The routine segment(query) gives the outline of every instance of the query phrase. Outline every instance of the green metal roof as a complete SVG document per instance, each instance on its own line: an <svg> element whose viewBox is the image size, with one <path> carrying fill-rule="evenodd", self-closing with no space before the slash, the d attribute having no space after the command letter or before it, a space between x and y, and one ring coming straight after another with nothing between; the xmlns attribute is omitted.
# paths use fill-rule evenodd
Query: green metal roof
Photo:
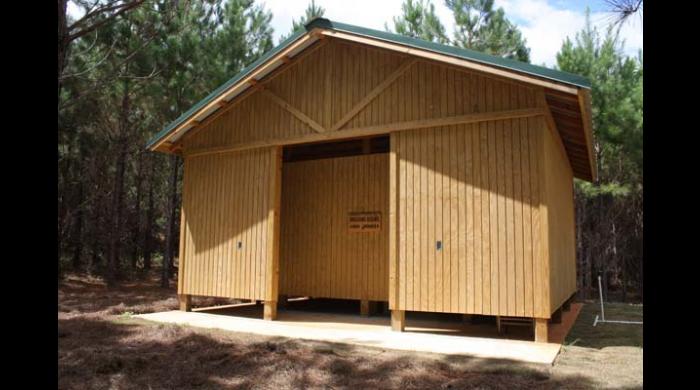
<svg viewBox="0 0 700 390"><path fill-rule="evenodd" d="M210 102L227 89L245 77L261 64L267 61L307 32L315 28L319 28L355 34L434 52L488 65L548 79L567 84L590 89L591 85L589 80L583 76L531 64L515 60L495 56L472 50L427 41L383 31L366 28L333 21L323 18L315 18L307 23L304 28L299 29L281 43L245 68L231 79L216 89L160 131L145 146L149 148L159 141L188 118Z"/></svg>

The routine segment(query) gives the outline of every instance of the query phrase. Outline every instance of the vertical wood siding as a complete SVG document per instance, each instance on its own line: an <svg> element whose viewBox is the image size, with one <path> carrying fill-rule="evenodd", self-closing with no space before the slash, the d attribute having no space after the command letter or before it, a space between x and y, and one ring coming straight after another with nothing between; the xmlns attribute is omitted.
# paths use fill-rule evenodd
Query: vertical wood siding
<svg viewBox="0 0 700 390"><path fill-rule="evenodd" d="M544 131L543 148L546 192L544 202L547 207L547 223L550 296L550 312L554 311L576 291L575 228L573 194L573 172L563 151L555 141L552 131Z"/></svg>
<svg viewBox="0 0 700 390"><path fill-rule="evenodd" d="M267 268L271 253L268 249L269 238L272 182L275 166L276 148L263 148L236 153L187 158L185 164L183 195L183 208L186 212L184 220L184 266L178 292L186 294L247 299L264 299Z"/></svg>
<svg viewBox="0 0 700 390"><path fill-rule="evenodd" d="M534 317L538 316L549 317L549 301L541 297L550 280L536 279L536 274L544 269L539 226L540 193L538 189L541 176L537 163L540 153L537 135L546 130L541 118L498 121L472 125L463 125L401 132L394 134L397 143L399 187L398 217L399 243L399 276L398 303L401 310L409 310ZM437 240L442 242L442 250L436 248Z"/></svg>
<svg viewBox="0 0 700 390"><path fill-rule="evenodd" d="M397 301L400 309L546 318L575 288L572 186L571 170L563 156L558 154L542 117L396 132L392 137L397 155L397 234L398 256ZM300 162L284 165L280 241L280 293L343 298L388 300L388 159L386 155ZM186 225L182 293L243 298L261 297L265 270L268 208L270 160L262 157L272 149L259 149L186 159L185 191ZM524 84L421 59L409 68L338 130L441 117L536 107L536 90ZM328 129L410 58L406 55L329 39L327 43L265 83L265 88ZM184 152L243 145L271 140L296 140L316 131L257 91L183 141ZM371 238L341 234L349 207L368 207L376 205L382 209L382 233ZM245 242L240 252L234 247L238 240ZM443 250L436 251L436 240L443 242ZM379 184L362 187L362 180Z"/></svg>
<svg viewBox="0 0 700 390"><path fill-rule="evenodd" d="M343 131L352 128L455 115L462 115L492 111L535 107L534 89L512 81L485 75L439 63L422 60L413 64L374 99L338 130ZM284 71L273 77L264 87L324 127L329 128L343 117L370 92L401 66L410 56L370 47L330 39L329 43L291 65ZM313 129L273 102L261 92L255 92L205 126L186 137L183 144L186 151L230 146L276 139L293 139L316 133Z"/></svg>
<svg viewBox="0 0 700 390"><path fill-rule="evenodd" d="M349 299L388 300L388 154L373 154L368 155L285 163L283 167L280 267L280 294ZM348 232L347 216L350 211L380 211L382 215L381 230L377 232Z"/></svg>

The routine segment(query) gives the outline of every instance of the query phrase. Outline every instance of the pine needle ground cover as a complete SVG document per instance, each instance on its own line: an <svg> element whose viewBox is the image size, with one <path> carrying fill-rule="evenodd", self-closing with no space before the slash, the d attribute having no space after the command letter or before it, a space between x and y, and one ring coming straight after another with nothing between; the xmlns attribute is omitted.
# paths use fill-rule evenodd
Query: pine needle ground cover
<svg viewBox="0 0 700 390"><path fill-rule="evenodd" d="M177 309L176 290L159 288L157 277L127 283L110 290L99 279L70 275L59 286L58 334L59 339L59 389L167 389L178 388L199 389L232 388L287 389L306 388L485 388L492 389L537 388L543 389L560 388L576 389L595 388L642 388L641 328L619 328L604 324L590 330L593 318L599 309L593 302L585 305L554 366L547 366L494 360L393 351L327 343L269 337L154 323L133 318L133 314ZM622 317L623 312L632 320L641 317L642 307L638 305L623 305L608 312L610 316ZM212 298L194 302L199 305L230 303Z"/></svg>

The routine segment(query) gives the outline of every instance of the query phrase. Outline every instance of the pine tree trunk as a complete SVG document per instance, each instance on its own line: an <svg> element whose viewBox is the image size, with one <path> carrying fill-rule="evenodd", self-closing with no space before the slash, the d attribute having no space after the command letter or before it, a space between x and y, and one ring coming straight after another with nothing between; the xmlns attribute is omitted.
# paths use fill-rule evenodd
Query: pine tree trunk
<svg viewBox="0 0 700 390"><path fill-rule="evenodd" d="M592 244L589 239L586 246L586 298L590 299L593 292L592 284L593 282L593 276L594 270L592 256Z"/></svg>
<svg viewBox="0 0 700 390"><path fill-rule="evenodd" d="M116 166L117 166L113 191L112 196L111 206L113 220L112 227L112 231L110 232L109 253L107 269L107 283L110 287L115 285L117 276L119 269L119 259L120 241L122 222L122 197L127 147L126 138L120 141L119 149Z"/></svg>
<svg viewBox="0 0 700 390"><path fill-rule="evenodd" d="M177 190L178 158L176 155L171 155L171 174L168 189L169 196L168 201L166 235L165 253L163 260L163 265L161 282L161 286L165 288L169 287L169 281L171 273L170 269L173 262L174 227L174 226Z"/></svg>
<svg viewBox="0 0 700 390"><path fill-rule="evenodd" d="M101 211L102 207L99 203L100 198L97 198L93 207L92 229L91 246L91 250L92 254L91 263L90 267L91 271L96 271L101 262L100 259L100 251L101 221Z"/></svg>
<svg viewBox="0 0 700 390"><path fill-rule="evenodd" d="M131 267L134 272L137 268L140 245L139 241L141 238L141 231L140 227L141 223L141 195L143 163L143 152L138 152L137 173L135 183L136 196L135 203L135 216L136 220L132 232L132 241L133 249L131 259Z"/></svg>
<svg viewBox="0 0 700 390"><path fill-rule="evenodd" d="M76 218L72 240L74 245L73 250L72 267L74 271L78 271L81 266L81 261L83 246L82 236L84 208L83 202L84 200L84 187L83 180L80 178L78 189L78 195L76 211Z"/></svg>
<svg viewBox="0 0 700 390"><path fill-rule="evenodd" d="M153 195L153 183L152 176L150 173L149 176L148 205L147 207L145 226L143 234L143 260L144 270L151 270L152 243L152 233L153 211L154 204Z"/></svg>
<svg viewBox="0 0 700 390"><path fill-rule="evenodd" d="M67 0L58 0L58 45L57 76L58 95L60 98L62 84L61 80L61 76L65 67L65 61L67 56L68 44L68 39L67 35L68 33L66 13L67 15Z"/></svg>
<svg viewBox="0 0 700 390"><path fill-rule="evenodd" d="M127 136L129 127L128 118L130 109L129 90L129 85L127 80L124 84L124 88L119 126L118 151L114 184L112 195L111 208L113 221L110 236L110 245L106 278L108 286L114 286L118 275L120 258L119 259L121 233L122 227L122 210L125 169L128 147L128 138Z"/></svg>

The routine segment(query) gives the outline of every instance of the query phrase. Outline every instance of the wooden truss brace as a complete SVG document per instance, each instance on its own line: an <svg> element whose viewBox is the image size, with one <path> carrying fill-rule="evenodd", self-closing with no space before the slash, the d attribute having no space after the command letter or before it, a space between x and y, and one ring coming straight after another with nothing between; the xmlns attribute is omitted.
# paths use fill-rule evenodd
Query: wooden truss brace
<svg viewBox="0 0 700 390"><path fill-rule="evenodd" d="M397 79L409 69L418 59L411 57L403 62L400 66L370 92L359 102L353 107L337 122L331 127L331 131L335 131L338 130L359 113L364 108L370 103L382 92L386 89Z"/></svg>
<svg viewBox="0 0 700 390"><path fill-rule="evenodd" d="M180 144L186 139L190 138L200 130L231 109L246 99L246 98L262 88L273 80L292 65L298 62L327 44L329 39L321 40L317 43L306 49L301 53L291 58L286 55L280 58L285 65L276 69L262 80L258 81L254 79L250 79L247 83L251 86L228 102L223 100L219 102L219 109L200 122L193 128L188 131L177 143Z"/></svg>
<svg viewBox="0 0 700 390"><path fill-rule="evenodd" d="M306 115L283 99L276 95L268 89L261 87L261 93L268 98L285 110L287 111L298 119L310 126L314 130L319 133L325 132L326 130L323 126L311 118Z"/></svg>
<svg viewBox="0 0 700 390"><path fill-rule="evenodd" d="M571 166L571 162L567 153L564 145L550 110L549 105L546 100L545 95L545 90L541 88L536 91L537 99L537 106L543 110L544 118L546 122L548 128L559 150L562 154L565 160L569 162L569 166Z"/></svg>
<svg viewBox="0 0 700 390"><path fill-rule="evenodd" d="M390 123L373 126L353 128L340 131L321 132L299 136L243 143L221 147L185 150L186 157L192 157L211 154L224 153L278 145L288 145L319 141L369 136L413 129L437 127L497 120L523 118L544 115L544 109L539 108L508 110L426 119Z"/></svg>

